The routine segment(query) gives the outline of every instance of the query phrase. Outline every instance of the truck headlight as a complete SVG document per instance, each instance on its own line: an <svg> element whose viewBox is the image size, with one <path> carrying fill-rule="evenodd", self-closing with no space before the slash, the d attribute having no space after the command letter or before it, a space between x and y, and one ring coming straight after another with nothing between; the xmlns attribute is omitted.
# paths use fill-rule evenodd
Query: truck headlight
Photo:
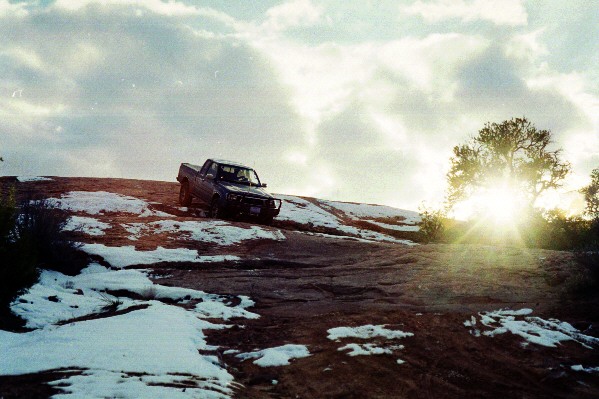
<svg viewBox="0 0 599 399"><path fill-rule="evenodd" d="M242 196L235 194L228 194L227 197L228 200L231 201L241 201L242 197Z"/></svg>
<svg viewBox="0 0 599 399"><path fill-rule="evenodd" d="M278 199L270 199L269 202L269 207L273 209L275 209L279 207L280 205L280 200Z"/></svg>

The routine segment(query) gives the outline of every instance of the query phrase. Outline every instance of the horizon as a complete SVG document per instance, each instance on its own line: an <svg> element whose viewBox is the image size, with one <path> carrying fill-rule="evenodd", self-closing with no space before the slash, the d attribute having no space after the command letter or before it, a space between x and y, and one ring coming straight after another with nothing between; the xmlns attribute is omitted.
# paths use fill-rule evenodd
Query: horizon
<svg viewBox="0 0 599 399"><path fill-rule="evenodd" d="M595 4L585 1L561 2L505 1L498 10L489 0L388 1L350 5L337 1L267 1L252 5L188 0L164 2L156 0L0 1L0 31L7 40L0 46L0 61L5 71L0 99L2 141L0 175L13 176L95 177L174 181L180 162L199 164L212 157L235 160L253 166L272 192L341 201L387 205L403 209L416 209L423 200L433 204L443 199L451 149L475 135L485 124L525 116L539 129L551 130L555 145L574 168L561 193L553 195L552 203L572 209L572 193L588 182L591 170L599 166L599 70L595 67L599 43L587 39L599 35L599 15Z"/></svg>

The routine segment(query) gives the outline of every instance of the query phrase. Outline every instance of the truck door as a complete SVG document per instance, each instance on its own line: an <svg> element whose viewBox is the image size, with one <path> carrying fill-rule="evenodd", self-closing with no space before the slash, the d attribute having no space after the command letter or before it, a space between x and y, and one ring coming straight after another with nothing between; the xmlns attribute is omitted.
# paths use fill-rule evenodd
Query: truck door
<svg viewBox="0 0 599 399"><path fill-rule="evenodd" d="M216 177L218 169L218 163L212 162L207 169L204 175L200 175L200 180L198 186L199 191L198 198L203 202L209 204L211 201L214 189L213 187ZM209 179L207 175L212 175L213 179Z"/></svg>
<svg viewBox="0 0 599 399"><path fill-rule="evenodd" d="M212 162L211 160L206 160L199 172L196 173L193 177L193 181L191 185L191 191L194 196L199 199L203 200L200 198L202 191L201 187L206 174L209 167Z"/></svg>

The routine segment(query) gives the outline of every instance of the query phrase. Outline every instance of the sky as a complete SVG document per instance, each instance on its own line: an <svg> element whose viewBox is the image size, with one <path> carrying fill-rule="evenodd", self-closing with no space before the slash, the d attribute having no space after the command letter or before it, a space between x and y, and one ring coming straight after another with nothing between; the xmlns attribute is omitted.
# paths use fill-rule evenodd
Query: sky
<svg viewBox="0 0 599 399"><path fill-rule="evenodd" d="M18 1L0 0L0 155L0 175L30 175L116 177L174 181L181 161L200 164L208 157L236 160L254 167L271 192L380 204L415 210L422 201L433 203L442 200L452 148L476 135L485 124L525 116L539 129L548 129L574 170L565 184L565 191L575 190L587 182L592 169L599 166L599 6L596 0L548 1L502 0L388 0L347 2L342 0L238 1L204 0L54 0Z"/></svg>

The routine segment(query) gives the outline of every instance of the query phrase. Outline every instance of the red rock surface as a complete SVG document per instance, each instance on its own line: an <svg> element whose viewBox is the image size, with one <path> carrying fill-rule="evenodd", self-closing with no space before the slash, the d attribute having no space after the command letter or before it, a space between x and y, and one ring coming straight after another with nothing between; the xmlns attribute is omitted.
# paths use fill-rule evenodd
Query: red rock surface
<svg viewBox="0 0 599 399"><path fill-rule="evenodd" d="M255 320L240 320L237 328L210 331L208 343L222 347L218 353L242 387L236 391L239 398L599 398L599 374L572 371L570 365L599 366L599 348L589 349L573 342L566 342L553 349L531 344L522 348L522 338L511 334L474 337L462 323L479 312L507 308L532 308L536 316L564 320L590 335L599 337L599 302L595 298L572 297L567 291L582 271L570 253L535 249L470 245L426 245L410 246L306 235L283 223L276 224L271 228L283 230L285 241L249 241L230 247L173 239L160 235L149 235L132 242L120 223L149 222L162 217L140 218L136 215L120 213L93 216L112 225L105 235L96 237L75 233L75 239L113 246L134 245L142 251L159 247L197 249L202 255L229 254L240 256L243 261L211 264L183 263L164 263L153 265L161 284L191 288L217 294L247 295L257 303L251 310L261 316ZM106 191L136 197L152 203L153 209L173 214L175 220L206 220L198 206L182 212L177 205L178 184L166 182L85 178L55 178L51 181L16 183L19 196L57 197L70 191ZM396 342L406 347L391 354L351 357L337 348L356 339L337 342L327 339L327 329L341 326L360 326L385 324L389 328L414 333ZM288 344L307 344L312 356L292 361L289 366L262 368L222 352L232 347L246 351ZM0 377L0 398L47 397L48 373L27 376ZM11 178L2 178L3 187L13 183ZM230 222L241 227L250 226L242 222Z"/></svg>

